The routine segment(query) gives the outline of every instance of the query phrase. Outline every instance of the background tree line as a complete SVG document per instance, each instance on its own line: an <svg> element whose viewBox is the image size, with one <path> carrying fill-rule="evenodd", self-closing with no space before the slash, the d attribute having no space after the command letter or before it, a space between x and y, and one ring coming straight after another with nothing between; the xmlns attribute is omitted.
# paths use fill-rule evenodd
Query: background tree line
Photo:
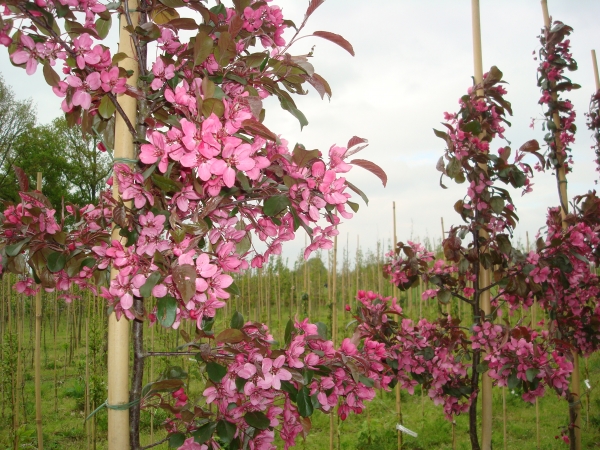
<svg viewBox="0 0 600 450"><path fill-rule="evenodd" d="M14 93L0 74L0 210L4 210L4 201L19 202L18 185L13 166L19 166L29 177L31 186L35 186L36 172L43 172L43 184L42 191L50 200L55 208L59 209L64 197L65 204L74 203L80 205L96 202L100 192L104 187L112 166L112 152L98 150L98 141L92 136L82 137L80 129L76 127L70 128L64 118L58 118L49 124L36 124L36 107L31 98L24 101L16 100Z"/></svg>

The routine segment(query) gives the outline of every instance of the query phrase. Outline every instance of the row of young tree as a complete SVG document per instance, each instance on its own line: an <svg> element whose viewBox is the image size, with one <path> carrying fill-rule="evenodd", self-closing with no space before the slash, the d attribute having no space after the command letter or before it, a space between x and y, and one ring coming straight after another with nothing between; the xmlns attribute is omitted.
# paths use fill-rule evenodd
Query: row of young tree
<svg viewBox="0 0 600 450"><path fill-rule="evenodd" d="M351 413L361 413L378 389L412 390L419 383L450 417L468 411L472 449L479 449L477 398L482 395L483 448L491 447L491 384L522 386L529 402L552 388L568 400L571 415L566 440L579 449L579 387L568 388L569 375L578 373L577 355L595 352L599 344L598 279L589 267L597 259L599 202L594 193L576 199L577 212L567 216L568 199L561 194L560 208L550 209L547 238L538 240L537 250L523 255L509 241L518 220L511 195L500 183L528 190L532 169L523 159L529 154L539 159L539 168L553 170L564 194L573 132L574 107L559 95L576 87L563 72L577 68L569 52L569 26L546 19L541 39L539 82L547 109L548 148L543 156L538 143L530 140L513 153L509 147L491 148L493 138L502 137L510 110L500 70L493 66L485 75L476 54L475 83L461 99L459 113L446 113L446 130L435 132L448 146L437 167L452 180L469 183L467 195L454 206L466 224L452 228L443 243L445 259L436 261L422 245L399 243L385 271L402 290L423 280L437 287L422 294L445 305L458 298L472 309L467 328L450 311L437 320L408 320L396 298L359 290L354 315L357 327L353 338L338 339L337 314L332 315L330 336L323 323L289 319L279 349L268 326L234 311L228 328L214 335L215 314L242 291L231 275L262 266L302 227L312 239L304 254L333 247L340 216L349 219L358 208L348 191L366 196L344 176L355 165L371 171L386 184L386 175L374 162L348 158L366 147L366 140L353 136L345 147L332 146L327 160L320 151L293 148L264 125L263 99L272 96L304 126L308 123L289 93L303 94L307 81L324 97L332 91L304 55L292 56L287 52L323 0L312 0L299 27L283 18L280 8L265 1L235 0L230 8L219 1L210 9L199 1L162 0L103 4L87 0L68 2L3 2L2 43L9 47L11 61L33 74L41 64L46 80L62 98L67 120L114 149L113 192L104 192L98 204L80 208L70 205L59 216L46 196L31 188L23 170L17 169L20 201L5 208L1 232L3 268L23 277L16 288L32 295L45 288L73 301L70 285L95 291L102 280L101 295L108 303L108 448L139 448L140 410L160 408L173 415L166 423L170 445L181 449L238 448L271 449L277 430L287 449L310 430L313 411L335 412L343 420ZM187 322L196 325L182 353L193 354L208 378L201 400L194 403L178 370L142 387L145 360L162 354L144 349L143 321L177 329ZM546 329L539 331L526 324L496 324L501 306L525 308L537 301L546 313ZM114 14L120 14L120 53L114 54L99 42L107 36ZM311 35L334 42L353 55L353 46L337 34L319 30ZM129 387L129 320L133 325L133 376ZM157 58L149 67L147 43L157 41ZM185 7L199 13L200 21L178 14ZM289 44L281 36L286 27L297 28ZM198 32L188 43L181 40L181 30ZM258 252L251 239L266 242L266 250ZM339 291L337 276L333 276L329 289ZM52 68L61 62L65 79ZM479 27L477 0L473 22ZM64 227L68 215L75 226Z"/></svg>
<svg viewBox="0 0 600 450"><path fill-rule="evenodd" d="M101 151L98 147L99 140L93 135L82 136L77 128L69 127L64 118L55 119L51 124L36 125L36 105L30 100L20 101L16 99L13 91L0 75L0 201L19 202L18 183L13 166L21 168L31 179L31 184L34 185L34 177L37 172L42 172L44 177L43 192L54 206L60 207L62 202L80 204L97 203L101 191L106 188L106 182L112 169L112 155L107 151ZM4 202L0 207L4 210Z"/></svg>

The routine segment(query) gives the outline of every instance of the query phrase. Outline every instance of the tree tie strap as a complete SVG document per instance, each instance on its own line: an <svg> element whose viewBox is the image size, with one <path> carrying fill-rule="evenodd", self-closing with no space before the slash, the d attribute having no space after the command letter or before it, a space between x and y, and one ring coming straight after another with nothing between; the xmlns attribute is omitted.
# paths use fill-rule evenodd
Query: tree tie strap
<svg viewBox="0 0 600 450"><path fill-rule="evenodd" d="M98 412L104 408L115 410L128 410L132 406L137 404L141 401L138 399L128 403L122 404L116 404L114 405L108 404L108 399L99 406L92 412L87 416L84 422L86 422Z"/></svg>

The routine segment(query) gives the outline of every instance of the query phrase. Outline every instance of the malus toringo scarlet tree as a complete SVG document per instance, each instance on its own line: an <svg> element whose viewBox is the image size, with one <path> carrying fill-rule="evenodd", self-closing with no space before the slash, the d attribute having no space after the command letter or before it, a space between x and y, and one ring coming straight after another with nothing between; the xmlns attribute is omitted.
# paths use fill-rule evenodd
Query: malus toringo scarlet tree
<svg viewBox="0 0 600 450"><path fill-rule="evenodd" d="M245 323L238 313L232 320L232 327L215 337L211 331L215 313L237 289L230 274L263 264L302 228L312 239L305 256L316 249L330 249L340 217L350 219L359 206L350 201L350 190L365 195L342 176L357 164L387 181L383 170L369 161L347 158L366 147L366 139L352 137L346 147L331 146L326 159L319 150L306 150L300 143L290 150L286 141L264 126L263 99L272 96L305 127L308 122L289 94L304 94L308 82L323 97L332 95L328 83L315 72L308 55L292 56L288 50L322 0L311 0L301 25L283 19L282 10L269 1L237 0L229 7L218 1L211 7L198 0L139 1L134 12L126 2L104 4L93 0L1 1L0 43L7 47L11 62L32 74L40 68L55 94L63 98L62 107L70 124L101 137L103 146L112 149L115 117L120 115L135 142L136 158L116 160L111 183L118 185L119 198L105 191L97 205L51 205L39 191L30 190L22 170L15 168L21 184L21 203L6 206L2 219L0 269L20 275L16 290L30 295L40 288L58 292L66 301L72 301L71 286L95 290L97 282L107 279L110 266L119 272L100 290L110 309L121 320L158 322L165 327L177 328L183 320L194 320L198 331L187 347L197 350L197 360L205 366L210 385L204 392L205 404L216 404L216 411L194 405L187 398L179 369L168 370L162 379L141 389L143 355L137 351L132 392L132 447L139 448L139 408L162 407L174 415L167 425L171 445L199 449L221 447L271 449L276 427L289 448L299 433L308 431L313 408L330 411L341 398L340 416L361 411L382 377L379 350L359 356L355 344L346 341L336 350L316 324L289 322L285 349L271 349L272 338L263 324ZM139 83L128 85L129 72L118 65L128 55L113 52L103 44L115 15L125 15L139 73ZM123 94L137 99L137 118L130 121L116 99ZM353 46L337 34L318 30L312 35L334 42L353 55ZM152 41L157 47L157 59L149 62L147 47ZM285 28L297 28L288 44L283 37ZM186 43L180 31L189 30L194 36ZM111 239L111 228L118 228L121 240ZM256 239L266 244L263 252L256 251ZM153 310L148 307L151 295L158 300ZM198 19L180 17L185 9ZM131 19L133 13L141 15L138 26ZM64 225L69 215L74 226Z"/></svg>

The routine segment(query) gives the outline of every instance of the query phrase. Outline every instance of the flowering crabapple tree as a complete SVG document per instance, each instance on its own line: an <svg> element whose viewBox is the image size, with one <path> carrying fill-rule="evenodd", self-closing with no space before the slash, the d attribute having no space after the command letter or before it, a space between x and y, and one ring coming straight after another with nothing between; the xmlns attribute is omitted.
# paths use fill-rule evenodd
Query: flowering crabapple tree
<svg viewBox="0 0 600 450"><path fill-rule="evenodd" d="M598 349L600 316L598 278L590 268L590 262L598 263L598 200L594 192L574 199L575 212L563 220L560 208L549 208L546 236L538 238L536 249L525 254L512 246L510 238L518 219L509 192L497 185L499 181L530 192L532 169L522 161L527 152L538 157L537 170L551 168L558 173L558 168L570 164L567 152L574 139L574 112L571 102L559 98L559 93L578 87L563 75L564 68L577 68L569 52L569 43L566 39L572 28L556 22L552 30L543 30L538 83L542 89L541 104L548 105L546 127L549 131L545 138L548 148L545 155L540 154L537 142L529 141L516 152L513 163L509 163L510 147L500 147L495 155L490 150L491 137L503 137L505 112L510 113L510 105L502 97L505 92L498 84L502 74L495 68L490 69L481 86L475 86L460 100L461 108L458 114L446 114L446 132L434 132L447 143L446 153L437 164L441 173L460 183L469 183L466 197L455 204L455 209L467 224L452 228L442 243L445 259L435 261L432 253L416 243L398 243L385 270L392 282L402 289L410 288L420 277L434 287L423 292L423 299L436 298L442 305L456 298L472 306L472 325L468 328L461 327L461 321L449 314L432 323L422 320L412 330L422 337L432 328L437 328L452 344L440 337L427 347L410 344L405 351L414 352L404 360L413 361L412 376L404 386L416 381L422 383L436 403L442 403L448 417L468 410L472 448L479 448L476 427L476 399L479 387L479 374L486 372L497 385L523 389L523 399L532 402L550 387L572 404L578 401L570 391L568 380L573 368L573 352L588 355ZM507 317L497 324L504 304L510 315L519 308L530 308L536 300L546 316L539 324L511 324ZM486 315L481 308L481 294L486 291L492 292L492 313ZM571 407L570 423L562 439L573 444L575 413ZM491 285L481 285L481 272L484 268L492 271ZM470 235L470 242L465 246L462 241ZM553 117L556 113L559 118L557 127Z"/></svg>
<svg viewBox="0 0 600 450"><path fill-rule="evenodd" d="M330 413L339 402L338 414L344 419L349 412L360 412L382 381L381 345L359 354L355 343L344 341L338 350L326 339L322 325L289 321L284 346L277 349L265 325L244 321L239 313L234 314L230 328L215 336L212 330L215 314L233 294L240 294L231 275L263 264L302 228L312 238L304 257L316 249L329 249L341 217L349 220L359 205L350 201L350 190L365 198L344 176L355 165L364 167L386 181L384 171L369 161L348 158L367 146L366 139L352 137L346 147L334 145L325 153L293 145L264 126L263 99L272 96L304 126L309 124L290 94L305 94L308 83L323 97L332 95L327 81L316 72L307 55L292 56L288 51L323 0L311 0L300 26L284 19L282 10L270 1L234 0L230 7L218 0L212 7L199 0L140 0L134 9L125 1L105 4L95 0L1 0L0 43L7 47L10 61L31 75L40 69L55 94L62 98L62 108L70 125L99 138L105 148L114 148L115 116L122 118L136 146L134 159L116 159L110 183L117 186L119 196L103 192L97 205L53 205L38 191L29 188L25 174L15 167L20 183L20 204L7 204L0 223L0 271L18 274L17 291L31 296L39 289L58 292L65 301L76 301L71 286L98 291L117 318L134 322L134 368L130 405L132 448L139 448L139 409L164 408L173 416L167 422L169 445L185 449L228 448L271 449L276 429L288 447L310 429L310 416L315 408ZM159 380L142 387L144 353L141 324L145 322L175 329L185 320L195 322L197 331L185 347L205 370L207 384L199 405L188 399L182 370L172 366ZM104 43L116 15L122 15L136 54L115 53ZM311 35L325 39L354 54L352 46L340 35L318 30ZM117 99L127 95L137 100L137 117L130 121ZM137 65L139 82L128 85L129 72L118 64L131 57ZM283 36L286 29L296 29L289 41ZM117 229L120 239L111 239L112 228ZM109 281L110 267L118 273Z"/></svg>
<svg viewBox="0 0 600 450"><path fill-rule="evenodd" d="M561 97L563 93L580 88L565 75L566 70L573 71L577 69L577 64L570 51L570 36L572 28L556 20L551 27L545 27L540 37L542 46L539 52L540 64L538 71L538 84L543 92L539 103L545 106L547 155L546 168L552 168L556 176L561 208L555 210L549 209L547 242L560 242L564 245L572 247L570 252L563 252L563 257L569 264L567 275L552 277L551 281L554 285L546 293L546 299L541 301L551 318L555 320L554 337L564 352L572 352L575 363L580 355L585 356L598 349L598 325L600 318L597 296L599 281L589 265L597 263L598 222L595 191L575 198L573 204L575 215L568 214L567 175L571 170L572 161L570 144L574 142L576 128L574 123L576 114L570 101ZM578 377L573 377L573 391L568 399L570 413L569 438L572 449L578 444L575 433L580 412ZM593 118L590 114L590 128L593 129ZM569 287L564 279L568 277ZM590 111L593 115L593 105Z"/></svg>
<svg viewBox="0 0 600 450"><path fill-rule="evenodd" d="M453 206L466 224L451 228L443 242L444 260L438 260L420 244L400 242L390 256L389 264L384 269L393 284L405 290L421 279L434 287L423 292L423 299L435 298L443 305L455 298L470 305L472 322L462 326L460 319L448 314L431 323L423 318L418 324L406 323L406 327L419 338L434 330L438 337L421 346L410 344L397 350L410 374L401 386L408 387L417 382L427 389L434 402L443 404L447 417L468 411L471 448L480 448L477 435L477 399L481 374L486 373L497 385L523 389L523 399L532 402L549 388L564 396L569 396L568 378L573 368L567 348L581 344L585 352L594 351L598 343L564 307L561 314L549 313L549 327L540 331L520 321L512 326L506 316L500 324L495 319L502 317L503 305L511 313L520 307L530 308L536 299L548 311L568 295L571 302L583 307L597 291L597 280L583 261L598 245L598 238L589 226L580 224L567 235L555 227L555 213L549 216L550 232L546 239L538 239L538 251L523 253L511 245L511 237L518 220L510 193L501 184L523 189L523 194L531 191L532 168L523 159L528 154L536 155L541 167L545 162L536 141L528 141L512 155L508 145L492 151L491 142L494 137L504 137L506 115L511 113L510 103L505 100L500 71L494 66L484 77L483 82L471 88L460 100L461 109L455 114L446 113L445 131L435 130L435 134L446 142L446 152L436 165L442 174L460 183L468 183L467 194ZM490 291L492 312L486 315L481 306L481 295ZM482 270L492 271L491 284L482 284ZM566 337L578 335L577 343ZM572 329L575 322L579 325L576 331ZM583 290L587 297L580 299Z"/></svg>

